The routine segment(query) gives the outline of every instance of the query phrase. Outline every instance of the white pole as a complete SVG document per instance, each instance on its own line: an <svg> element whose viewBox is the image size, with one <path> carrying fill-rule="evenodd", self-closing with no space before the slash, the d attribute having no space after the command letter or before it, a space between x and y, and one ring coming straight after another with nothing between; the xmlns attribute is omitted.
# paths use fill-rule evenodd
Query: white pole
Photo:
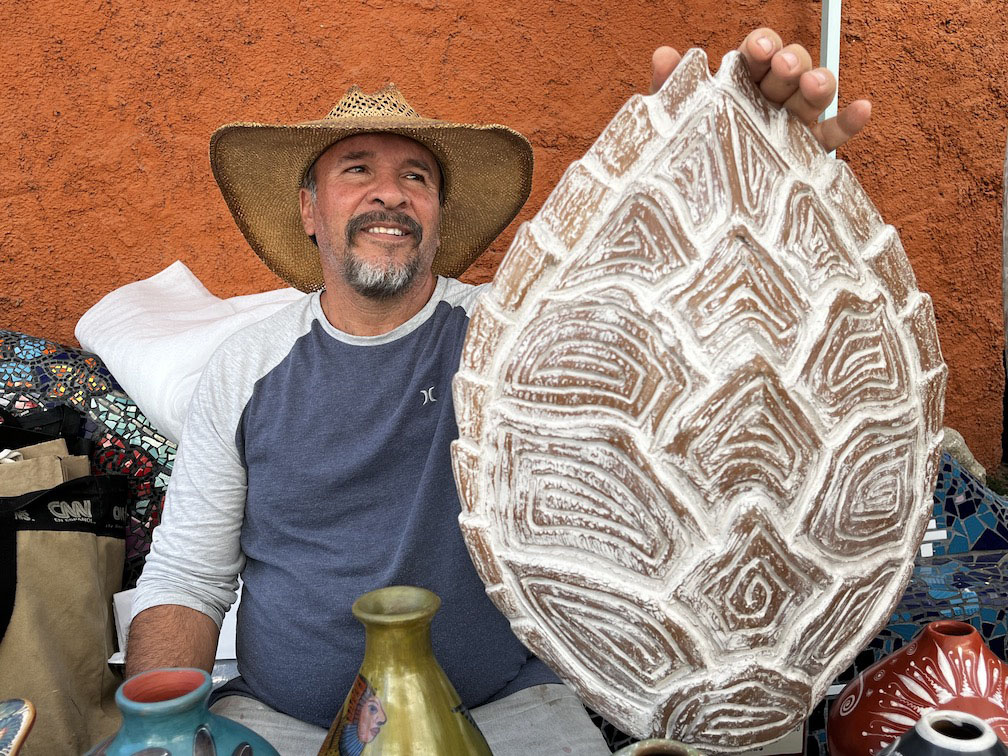
<svg viewBox="0 0 1008 756"><path fill-rule="evenodd" d="M837 114L838 106L839 79L839 58L841 19L841 0L822 0L822 9L820 59L820 66L830 70L838 84L837 94L822 115L820 120L831 118ZM835 156L835 152L830 154Z"/></svg>

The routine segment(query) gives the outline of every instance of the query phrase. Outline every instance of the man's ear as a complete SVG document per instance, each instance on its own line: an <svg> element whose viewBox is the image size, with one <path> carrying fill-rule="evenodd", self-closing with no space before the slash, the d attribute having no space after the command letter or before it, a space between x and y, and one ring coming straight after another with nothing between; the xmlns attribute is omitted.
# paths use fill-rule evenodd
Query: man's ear
<svg viewBox="0 0 1008 756"><path fill-rule="evenodd" d="M314 237L316 233L315 212L315 202L311 191L305 188L301 188L299 194L301 218L303 227L306 233L310 237Z"/></svg>

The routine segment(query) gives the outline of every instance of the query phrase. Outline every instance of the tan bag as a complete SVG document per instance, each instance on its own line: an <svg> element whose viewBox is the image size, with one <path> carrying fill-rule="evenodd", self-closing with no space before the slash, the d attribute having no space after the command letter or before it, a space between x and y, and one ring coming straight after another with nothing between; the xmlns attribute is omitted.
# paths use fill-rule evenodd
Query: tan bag
<svg viewBox="0 0 1008 756"><path fill-rule="evenodd" d="M121 678L108 667L107 658L115 651L110 597L121 587L124 554L126 482L124 476L89 476L88 458L69 455L62 439L18 449L22 460L0 464L0 699L23 698L32 701L38 711L34 727L21 753L51 756L55 754L80 754L116 731L121 720L113 698Z"/></svg>
<svg viewBox="0 0 1008 756"><path fill-rule="evenodd" d="M0 497L15 497L37 491L44 490L71 480L89 475L90 471L90 462L86 456L71 456L68 451L66 442L62 437L17 449L16 453L20 460L0 464Z"/></svg>

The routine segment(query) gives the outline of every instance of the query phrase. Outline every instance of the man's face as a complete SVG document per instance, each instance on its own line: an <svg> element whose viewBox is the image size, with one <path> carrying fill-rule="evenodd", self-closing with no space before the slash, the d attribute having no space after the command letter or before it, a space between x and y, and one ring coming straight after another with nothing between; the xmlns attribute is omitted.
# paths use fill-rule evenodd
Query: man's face
<svg viewBox="0 0 1008 756"><path fill-rule="evenodd" d="M440 205L439 196L441 177L437 161L429 150L413 140L394 134L361 134L338 142L321 155L315 163L316 193L301 189L301 213L305 232L316 237L327 287L343 281L360 294L377 299L393 298L431 276L431 265L439 244Z"/></svg>

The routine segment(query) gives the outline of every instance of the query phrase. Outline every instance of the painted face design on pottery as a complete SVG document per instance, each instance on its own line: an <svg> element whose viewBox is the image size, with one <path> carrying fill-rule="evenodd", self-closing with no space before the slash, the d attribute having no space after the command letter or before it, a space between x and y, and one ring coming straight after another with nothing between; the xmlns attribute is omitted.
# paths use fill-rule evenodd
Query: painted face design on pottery
<svg viewBox="0 0 1008 756"><path fill-rule="evenodd" d="M379 699L370 690L371 694L365 701L361 708L357 725L357 731L359 740L364 743L369 743L377 737L382 726L387 720L385 712Z"/></svg>
<svg viewBox="0 0 1008 756"><path fill-rule="evenodd" d="M374 689L363 675L358 675L350 694L346 710L348 718L340 734L339 750L340 756L360 756L366 744L370 743L376 739L387 720L387 716L382 703Z"/></svg>

